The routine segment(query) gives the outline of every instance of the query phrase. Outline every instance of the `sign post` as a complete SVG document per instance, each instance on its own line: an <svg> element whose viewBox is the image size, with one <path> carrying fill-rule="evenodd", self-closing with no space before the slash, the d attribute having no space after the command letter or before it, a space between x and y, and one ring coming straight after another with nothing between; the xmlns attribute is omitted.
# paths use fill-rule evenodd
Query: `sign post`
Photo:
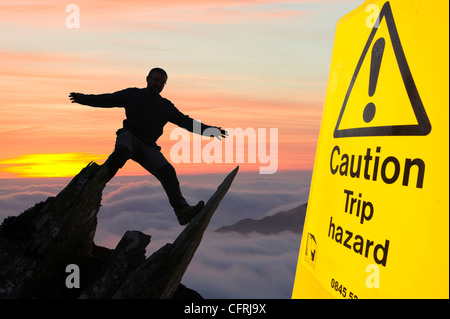
<svg viewBox="0 0 450 319"><path fill-rule="evenodd" d="M449 298L449 1L434 1L387 0L381 1L368 1L339 20L336 31L326 99L319 138L309 200L292 298Z"/></svg>

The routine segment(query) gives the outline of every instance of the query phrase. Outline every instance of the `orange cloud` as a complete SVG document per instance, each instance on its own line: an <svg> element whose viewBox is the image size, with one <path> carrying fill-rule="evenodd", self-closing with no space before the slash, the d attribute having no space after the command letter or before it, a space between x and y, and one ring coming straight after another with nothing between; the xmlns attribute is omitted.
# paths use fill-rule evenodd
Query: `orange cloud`
<svg viewBox="0 0 450 319"><path fill-rule="evenodd" d="M94 1L78 0L75 4L80 8L81 28L118 28L122 29L127 26L116 22L126 20L134 22L173 22L177 23L184 22L215 24L221 24L255 22L267 22L273 20L279 21L298 16L303 13L297 10L284 10L277 6L292 2L268 0L224 0L211 2L206 0L148 1L137 0L133 1L116 0L112 1ZM37 4L31 1L20 5L2 5L0 15L1 21L25 25L39 26L64 27L66 18L71 12L65 12L67 4L54 0L46 0ZM296 1L301 3L306 1Z"/></svg>

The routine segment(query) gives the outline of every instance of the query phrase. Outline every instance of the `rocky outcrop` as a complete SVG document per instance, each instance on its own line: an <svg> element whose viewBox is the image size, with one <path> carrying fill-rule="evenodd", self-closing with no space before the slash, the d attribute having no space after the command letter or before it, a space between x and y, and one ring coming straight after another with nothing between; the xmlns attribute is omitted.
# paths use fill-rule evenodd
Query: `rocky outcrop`
<svg viewBox="0 0 450 319"><path fill-rule="evenodd" d="M0 298L171 298L175 297L194 298L200 295L179 284L200 242L211 218L237 173L238 167L227 177L201 211L172 244L167 244L149 257L145 257L145 249L151 237L139 231L127 231L114 250L96 246L93 241L97 224L97 217L106 180L106 167L91 163L85 168L55 197L51 197L27 210L20 215L6 218L0 227ZM68 287L66 281L69 275L67 268L70 264L79 267L80 280L79 287Z"/></svg>
<svg viewBox="0 0 450 319"><path fill-rule="evenodd" d="M145 259L145 250L150 241L150 236L138 231L127 231L118 244L116 248L107 255L96 275L88 286L84 290L80 297L84 299L104 299L111 298L130 272L140 265Z"/></svg>
<svg viewBox="0 0 450 319"><path fill-rule="evenodd" d="M113 298L170 298L172 297L194 254L202 239L204 233L210 221L220 202L230 187L233 180L237 173L238 167L230 173L207 203L202 210L184 230L172 244L167 244L162 248L151 256L131 273L122 285L113 296Z"/></svg>

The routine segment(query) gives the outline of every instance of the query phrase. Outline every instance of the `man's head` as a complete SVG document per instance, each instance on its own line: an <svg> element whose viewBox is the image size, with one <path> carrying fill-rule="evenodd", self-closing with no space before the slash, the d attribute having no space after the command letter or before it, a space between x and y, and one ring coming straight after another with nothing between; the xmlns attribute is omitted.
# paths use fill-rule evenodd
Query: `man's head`
<svg viewBox="0 0 450 319"><path fill-rule="evenodd" d="M153 68L149 73L146 79L147 79L147 88L151 91L159 94L163 89L166 83L168 78L167 74L163 69L159 68Z"/></svg>

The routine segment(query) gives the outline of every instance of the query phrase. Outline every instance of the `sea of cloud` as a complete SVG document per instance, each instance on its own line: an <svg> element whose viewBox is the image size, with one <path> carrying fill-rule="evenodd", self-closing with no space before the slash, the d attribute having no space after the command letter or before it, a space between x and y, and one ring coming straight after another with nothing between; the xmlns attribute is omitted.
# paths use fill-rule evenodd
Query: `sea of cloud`
<svg viewBox="0 0 450 319"><path fill-rule="evenodd" d="M307 202L311 177L311 171L298 171L294 172L281 172L271 175L261 175L257 173L238 173L231 187L214 215L199 247L182 281L187 286L197 291L205 298L291 298L301 236L288 232L272 235L265 235L254 233L243 235L235 233L217 233L213 231L221 226L233 224L244 218L260 219L265 216L293 208ZM147 249L147 256L168 243L173 242L183 229L178 223L160 183L152 176L140 177L115 177L106 187L103 193L102 205L98 215L98 226L95 238L96 244L113 249L127 230L139 230L151 236L151 241ZM17 214L50 196L54 196L65 187L69 179L29 179L25 180L0 180L0 219ZM228 174L210 174L199 176L183 175L179 177L183 193L189 203L194 204L201 199L207 201Z"/></svg>

